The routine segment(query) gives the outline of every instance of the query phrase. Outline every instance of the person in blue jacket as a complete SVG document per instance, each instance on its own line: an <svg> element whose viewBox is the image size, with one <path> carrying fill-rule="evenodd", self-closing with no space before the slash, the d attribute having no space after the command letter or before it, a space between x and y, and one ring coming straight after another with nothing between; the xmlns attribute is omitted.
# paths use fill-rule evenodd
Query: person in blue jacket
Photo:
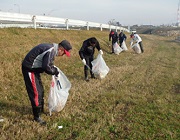
<svg viewBox="0 0 180 140"><path fill-rule="evenodd" d="M123 31L123 29L119 34L119 43L121 48L123 41L126 41L127 38Z"/></svg>
<svg viewBox="0 0 180 140"><path fill-rule="evenodd" d="M45 112L44 111L44 90L41 79L40 74L44 72L50 75L54 75L58 76L59 72L56 66L54 66L54 62L55 56L62 56L65 54L70 57L70 51L72 48L71 44L66 40L64 40L58 44L52 43L54 44L48 44L46 43L37 45L29 51L22 62L22 71L26 88L31 104L34 117L34 120L42 125L46 125L46 122L40 118L41 113Z"/></svg>

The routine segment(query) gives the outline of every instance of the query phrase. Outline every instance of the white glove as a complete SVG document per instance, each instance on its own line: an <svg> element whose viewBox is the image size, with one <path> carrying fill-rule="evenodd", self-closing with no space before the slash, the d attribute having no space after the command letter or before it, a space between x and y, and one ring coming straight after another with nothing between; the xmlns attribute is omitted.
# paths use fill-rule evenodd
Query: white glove
<svg viewBox="0 0 180 140"><path fill-rule="evenodd" d="M99 50L99 54L103 55L103 51L101 50Z"/></svg>
<svg viewBox="0 0 180 140"><path fill-rule="evenodd" d="M83 58L82 62L85 66L86 64L86 60L84 59Z"/></svg>

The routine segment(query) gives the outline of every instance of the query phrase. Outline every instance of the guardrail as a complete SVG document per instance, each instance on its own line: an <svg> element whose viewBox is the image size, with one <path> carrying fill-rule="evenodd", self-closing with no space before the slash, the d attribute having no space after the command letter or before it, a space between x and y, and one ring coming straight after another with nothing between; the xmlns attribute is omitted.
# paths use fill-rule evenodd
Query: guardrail
<svg viewBox="0 0 180 140"><path fill-rule="evenodd" d="M59 28L68 30L71 29L81 29L83 28L88 30L91 28L100 28L101 32L103 29L107 29L111 30L113 29L117 31L123 30L124 31L129 32L129 30L123 27L106 24L104 24L93 22L77 20L71 19L61 18L46 16L35 15L16 13L4 12L0 11L0 27L3 28L8 27L12 27L31 28L57 28L55 29Z"/></svg>

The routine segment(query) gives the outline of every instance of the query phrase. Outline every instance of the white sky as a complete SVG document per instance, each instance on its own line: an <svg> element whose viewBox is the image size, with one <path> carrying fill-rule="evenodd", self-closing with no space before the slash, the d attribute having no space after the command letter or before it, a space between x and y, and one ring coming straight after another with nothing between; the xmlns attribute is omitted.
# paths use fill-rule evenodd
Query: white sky
<svg viewBox="0 0 180 140"><path fill-rule="evenodd" d="M25 14L41 15L46 14L44 15L62 18L66 18L79 20L95 22L107 24L109 20L115 19L115 21L123 25L130 25L139 24L137 25L150 24L156 25L176 23L177 21L177 16L178 4L180 0L0 0L0 11L7 12L19 12Z"/></svg>

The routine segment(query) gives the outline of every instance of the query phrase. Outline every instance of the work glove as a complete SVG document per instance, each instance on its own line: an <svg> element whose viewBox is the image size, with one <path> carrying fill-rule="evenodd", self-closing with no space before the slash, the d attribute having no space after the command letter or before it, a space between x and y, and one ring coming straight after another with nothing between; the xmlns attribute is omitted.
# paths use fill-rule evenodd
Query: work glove
<svg viewBox="0 0 180 140"><path fill-rule="evenodd" d="M99 50L99 54L103 55L103 51L101 50Z"/></svg>
<svg viewBox="0 0 180 140"><path fill-rule="evenodd" d="M85 66L86 64L86 60L84 59L82 59L82 62Z"/></svg>
<svg viewBox="0 0 180 140"><path fill-rule="evenodd" d="M54 66L56 70L54 74L57 79L59 72L59 68L56 66Z"/></svg>
<svg viewBox="0 0 180 140"><path fill-rule="evenodd" d="M58 69L57 69L54 75L55 75L56 79L57 78L59 73Z"/></svg>

